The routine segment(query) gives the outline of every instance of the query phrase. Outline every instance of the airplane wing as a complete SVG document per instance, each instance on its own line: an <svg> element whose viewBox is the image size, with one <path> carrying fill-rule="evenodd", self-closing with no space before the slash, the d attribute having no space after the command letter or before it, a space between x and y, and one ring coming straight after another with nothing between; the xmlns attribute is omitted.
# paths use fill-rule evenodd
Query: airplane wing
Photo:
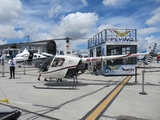
<svg viewBox="0 0 160 120"><path fill-rule="evenodd" d="M47 53L44 52L41 54L47 57L50 57L54 55Z"/></svg>
<svg viewBox="0 0 160 120"><path fill-rule="evenodd" d="M12 58L17 61L15 62L22 62L29 59L27 58L29 57L24 57L19 56L19 57Z"/></svg>

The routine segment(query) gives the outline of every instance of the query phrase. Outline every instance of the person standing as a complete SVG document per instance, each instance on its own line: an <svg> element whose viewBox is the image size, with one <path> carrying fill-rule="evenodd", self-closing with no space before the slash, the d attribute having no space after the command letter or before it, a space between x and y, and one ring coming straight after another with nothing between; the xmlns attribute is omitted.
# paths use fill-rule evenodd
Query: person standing
<svg viewBox="0 0 160 120"><path fill-rule="evenodd" d="M93 73L96 75L98 75L98 68L97 64L95 64L93 69Z"/></svg>
<svg viewBox="0 0 160 120"><path fill-rule="evenodd" d="M12 56L11 58L8 62L8 63L10 67L10 78L8 79L12 79L12 76L14 80L15 78L15 68L16 62L13 58Z"/></svg>
<svg viewBox="0 0 160 120"><path fill-rule="evenodd" d="M160 59L160 55L157 55L157 63L159 63Z"/></svg>
<svg viewBox="0 0 160 120"><path fill-rule="evenodd" d="M4 56L2 54L1 59L2 66L4 66Z"/></svg>

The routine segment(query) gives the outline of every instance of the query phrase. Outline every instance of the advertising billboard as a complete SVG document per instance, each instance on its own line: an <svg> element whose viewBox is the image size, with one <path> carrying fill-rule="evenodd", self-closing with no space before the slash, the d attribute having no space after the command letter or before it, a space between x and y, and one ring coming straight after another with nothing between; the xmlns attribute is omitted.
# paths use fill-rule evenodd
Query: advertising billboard
<svg viewBox="0 0 160 120"><path fill-rule="evenodd" d="M108 42L122 42L120 43L125 42L133 42L137 40L136 35L136 29L107 29L107 36L106 34L107 38L106 38Z"/></svg>
<svg viewBox="0 0 160 120"><path fill-rule="evenodd" d="M100 45L106 42L113 43L132 43L137 42L137 30L135 29L104 29L104 30L94 36L88 40L88 48L94 47L95 46Z"/></svg>
<svg viewBox="0 0 160 120"><path fill-rule="evenodd" d="M135 75L135 65L106 65L106 70L104 71L104 75L107 75L105 76L110 75Z"/></svg>

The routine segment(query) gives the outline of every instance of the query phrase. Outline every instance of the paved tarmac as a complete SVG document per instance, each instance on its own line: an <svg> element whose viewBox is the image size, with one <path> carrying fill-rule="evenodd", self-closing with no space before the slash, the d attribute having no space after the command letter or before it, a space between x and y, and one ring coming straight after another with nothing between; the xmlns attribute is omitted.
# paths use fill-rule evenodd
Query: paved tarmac
<svg viewBox="0 0 160 120"><path fill-rule="evenodd" d="M16 67L16 79L9 79L9 67L5 63L4 69L5 73L2 72L3 68L4 67L0 66L0 99L8 98L10 103L0 103L0 106L10 107L16 109L22 110L22 114L18 120L50 120L54 119L67 120L75 120L84 119L91 120L95 119L104 120L160 120L160 72L158 72L160 68L154 68L144 70L149 72L144 72L144 90L142 84L142 69L138 69L137 83L135 80L135 76L125 77L127 76L106 76L106 77L99 75L97 76L87 73L78 76L78 83L75 83L76 87L75 89L69 89L73 86L72 80L63 79L63 82L57 82L53 79L50 84L46 82L41 78L41 81L37 81L38 73L38 69L34 68L31 66L22 67L20 68ZM160 67L160 63L155 62L146 66ZM33 87L33 85L44 88L48 88L48 84L50 89L37 89Z"/></svg>

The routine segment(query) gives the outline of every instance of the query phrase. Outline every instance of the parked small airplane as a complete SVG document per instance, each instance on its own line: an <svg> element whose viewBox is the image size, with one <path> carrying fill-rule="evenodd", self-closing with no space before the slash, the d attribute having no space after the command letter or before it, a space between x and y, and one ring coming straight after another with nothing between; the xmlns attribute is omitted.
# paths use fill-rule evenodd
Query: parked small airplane
<svg viewBox="0 0 160 120"><path fill-rule="evenodd" d="M25 48L23 52L16 55L17 56L13 59L16 60L17 64L19 62L24 62L22 61L28 60L30 54L28 50Z"/></svg>
<svg viewBox="0 0 160 120"><path fill-rule="evenodd" d="M152 51L150 47L146 53L140 53L128 54L120 55L106 56L94 57L82 58L76 57L65 55L57 55L50 57L44 61L42 65L41 66L40 71L40 75L46 79L50 79L50 80L54 78L56 79L59 78L73 78L73 81L77 80L77 76L85 71L85 64L87 63L103 61L110 60L120 59L133 57L142 56L144 55L151 56ZM63 65L62 63L59 67L58 64L58 63L60 59L63 60ZM148 58L150 58L149 56ZM34 87L36 87L35 85Z"/></svg>
<svg viewBox="0 0 160 120"><path fill-rule="evenodd" d="M34 53L31 51L29 51L25 48L23 52L16 55L17 56L13 59L16 60L17 64L18 62L19 64L24 62L25 61L31 61L36 62L36 60L43 60L43 61L49 57L53 56L53 55L48 53L44 53L44 52L40 54L41 53ZM20 68L20 65L19 66Z"/></svg>
<svg viewBox="0 0 160 120"><path fill-rule="evenodd" d="M123 72L124 71L128 71L131 72L135 70L132 68L126 68L126 69L122 67Z"/></svg>

